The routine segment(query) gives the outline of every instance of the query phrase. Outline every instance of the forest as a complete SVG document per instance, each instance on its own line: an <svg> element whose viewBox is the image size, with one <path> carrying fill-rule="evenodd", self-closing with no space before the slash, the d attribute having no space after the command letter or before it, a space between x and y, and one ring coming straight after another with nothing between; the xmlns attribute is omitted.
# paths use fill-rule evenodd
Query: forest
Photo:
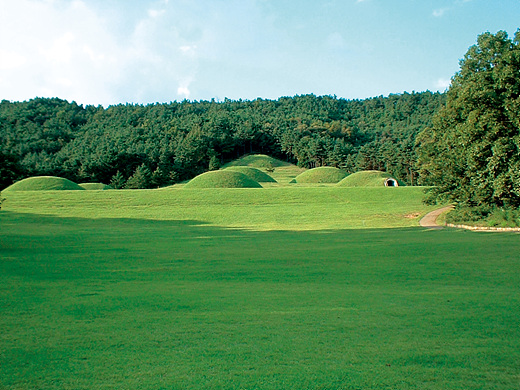
<svg viewBox="0 0 520 390"><path fill-rule="evenodd" d="M0 109L0 190L21 178L39 175L61 176L77 182L102 182L118 188L154 188L169 185L189 179L205 171L219 168L223 163L249 153L265 153L307 168L322 166L336 166L351 172L367 169L387 171L409 185L417 185L419 168L417 164L416 136L432 124L432 118L446 102L446 94L427 92L413 92L360 100L348 100L331 96L304 95L270 100L259 99L252 101L187 101L145 105L86 106L56 98L38 98L22 102L1 101Z"/></svg>

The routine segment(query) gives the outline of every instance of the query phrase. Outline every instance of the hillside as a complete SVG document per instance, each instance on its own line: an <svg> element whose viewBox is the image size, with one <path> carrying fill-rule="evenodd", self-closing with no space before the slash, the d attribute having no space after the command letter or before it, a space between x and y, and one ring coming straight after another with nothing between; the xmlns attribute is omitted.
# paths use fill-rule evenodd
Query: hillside
<svg viewBox="0 0 520 390"><path fill-rule="evenodd" d="M445 94L425 92L380 97L363 100L347 100L329 96L305 95L269 100L209 102L205 101L195 102L186 101L142 106L129 104L106 107L83 106L55 98L51 99L39 98L24 102L1 101L0 106L0 190L6 187L16 180L30 176L60 176L78 183L90 182L111 184L117 188L124 187L127 181L142 188L154 188L188 180L218 164L222 165L244 155L261 153L301 167L332 166L343 168L348 172L370 169L384 170L410 184L416 182L417 176L415 165L415 136L430 124L432 116L444 104Z"/></svg>

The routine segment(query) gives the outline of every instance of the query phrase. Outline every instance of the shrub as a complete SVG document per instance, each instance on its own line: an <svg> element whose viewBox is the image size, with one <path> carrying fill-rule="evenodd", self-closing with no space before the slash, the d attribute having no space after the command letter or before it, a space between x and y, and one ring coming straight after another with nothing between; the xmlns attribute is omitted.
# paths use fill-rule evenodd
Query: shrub
<svg viewBox="0 0 520 390"><path fill-rule="evenodd" d="M459 224L466 224L487 226L496 227L520 227L520 210L511 208L504 208L494 207L487 205L476 206L472 207L459 205L447 215L446 220L448 223Z"/></svg>

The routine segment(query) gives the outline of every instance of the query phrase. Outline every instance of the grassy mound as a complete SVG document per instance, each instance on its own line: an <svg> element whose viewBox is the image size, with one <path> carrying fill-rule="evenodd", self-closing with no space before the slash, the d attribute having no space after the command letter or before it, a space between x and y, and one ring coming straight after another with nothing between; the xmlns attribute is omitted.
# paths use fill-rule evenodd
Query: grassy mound
<svg viewBox="0 0 520 390"><path fill-rule="evenodd" d="M253 155L247 155L240 158L224 165L223 168L226 168L232 166L246 166L258 168L272 168L288 166L293 165L291 164L272 157L266 155L260 154L255 154Z"/></svg>
<svg viewBox="0 0 520 390"><path fill-rule="evenodd" d="M389 174L388 173L374 170L368 171L362 171L354 173L341 180L337 185L344 187L370 187L393 186L403 186L404 184Z"/></svg>
<svg viewBox="0 0 520 390"><path fill-rule="evenodd" d="M108 185L101 183L80 183L79 186L86 190L109 190L114 188L109 185Z"/></svg>
<svg viewBox="0 0 520 390"><path fill-rule="evenodd" d="M346 172L338 168L332 167L318 167L306 171L297 176L294 180L297 183L337 183L348 175Z"/></svg>
<svg viewBox="0 0 520 390"><path fill-rule="evenodd" d="M85 190L81 186L67 179L59 177L51 176L35 176L37 177L32 177L21 180L13 184L2 191L2 192L17 191L36 191L59 190Z"/></svg>
<svg viewBox="0 0 520 390"><path fill-rule="evenodd" d="M194 178L184 186L186 188L263 188L260 184L243 173L229 170L221 170L217 171L212 171L204 173Z"/></svg>
<svg viewBox="0 0 520 390"><path fill-rule="evenodd" d="M226 168L226 170L243 173L250 178L260 183L264 182L268 182L275 183L276 181L270 176L266 173L256 168L247 166L231 166Z"/></svg>

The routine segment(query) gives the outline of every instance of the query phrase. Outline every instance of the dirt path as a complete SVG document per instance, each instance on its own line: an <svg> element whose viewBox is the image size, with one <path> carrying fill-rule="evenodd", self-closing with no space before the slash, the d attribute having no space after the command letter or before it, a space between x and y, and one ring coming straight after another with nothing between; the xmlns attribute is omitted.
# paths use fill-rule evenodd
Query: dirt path
<svg viewBox="0 0 520 390"><path fill-rule="evenodd" d="M420 225L420 226L432 229L443 229L444 227L445 226L438 225L436 221L439 216L440 215L446 211L447 211L453 208L453 206L448 206L432 211L427 214L419 221Z"/></svg>

